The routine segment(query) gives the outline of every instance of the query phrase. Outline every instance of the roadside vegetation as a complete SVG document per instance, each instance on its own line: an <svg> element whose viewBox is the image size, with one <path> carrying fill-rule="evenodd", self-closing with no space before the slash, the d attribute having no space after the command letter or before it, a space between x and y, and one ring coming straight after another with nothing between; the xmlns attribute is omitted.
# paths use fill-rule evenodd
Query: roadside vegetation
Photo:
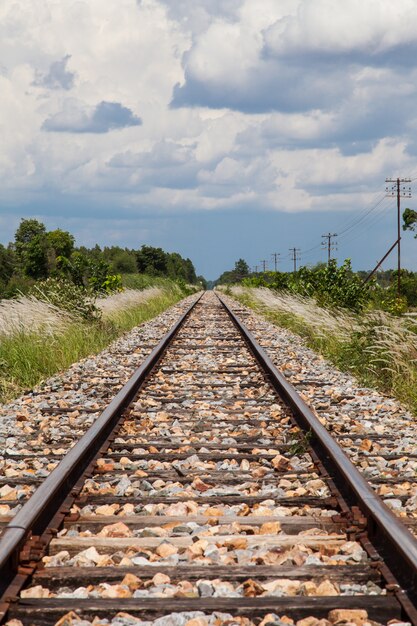
<svg viewBox="0 0 417 626"><path fill-rule="evenodd" d="M137 251L118 248L75 248L74 238L66 231L46 231L45 226L36 220L22 220L14 240L7 248L0 246L0 401L7 401L84 357L97 353L123 333L154 317L187 295L197 291L203 286L203 279L197 278L192 262L176 253L166 253L162 249L143 246Z"/></svg>
<svg viewBox="0 0 417 626"><path fill-rule="evenodd" d="M402 271L401 280L402 288L401 297L397 296L397 271L378 272L375 278L364 285L367 272L353 273L349 259L339 266L335 261L310 268L302 267L295 273L271 272L251 274L245 261L238 259L233 270L224 274L218 281L228 293L266 317L275 324L288 329L303 337L309 346L324 356L341 370L352 373L361 383L396 397L417 414L417 318L410 315L417 306L417 274L406 270Z"/></svg>

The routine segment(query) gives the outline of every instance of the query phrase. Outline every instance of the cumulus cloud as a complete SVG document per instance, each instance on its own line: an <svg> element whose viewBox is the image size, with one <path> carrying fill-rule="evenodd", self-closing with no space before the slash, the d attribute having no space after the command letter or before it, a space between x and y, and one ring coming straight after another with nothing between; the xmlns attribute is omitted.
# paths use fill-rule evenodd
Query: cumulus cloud
<svg viewBox="0 0 417 626"><path fill-rule="evenodd" d="M73 87L75 74L67 69L67 65L72 55L67 55L60 60L55 61L51 64L49 70L46 74L38 76L38 77L34 84L43 87L50 89L60 89L69 90Z"/></svg>
<svg viewBox="0 0 417 626"><path fill-rule="evenodd" d="M34 211L49 205L49 219L59 209L62 215L78 215L80 222L93 214L100 220L113 214L116 202L120 220L159 215L162 220L176 215L228 211L255 212L343 211L359 205L372 192L383 187L384 177L417 170L416 126L417 61L413 14L415 0L347 0L342 4L327 0L108 0L82 0L64 5L53 0L36 3L6 0L1 4L0 37L0 131L3 139L0 151L0 198L2 206L27 207ZM110 132L129 127L132 132Z"/></svg>
<svg viewBox="0 0 417 626"><path fill-rule="evenodd" d="M394 4L388 0L348 0L336 8L332 0L300 0L286 14L274 15L274 11L264 14L262 22L253 18L253 1L247 0L238 21L216 20L198 37L183 58L184 80L174 87L172 102L173 107L196 106L219 108L226 107L249 113L277 111L312 111L318 109L333 109L345 102L360 84L363 71L369 68L390 68L400 81L407 80L407 71L416 66L417 36L414 26L415 0L400 0ZM384 99L386 76L381 76L379 86Z"/></svg>
<svg viewBox="0 0 417 626"><path fill-rule="evenodd" d="M177 166L189 162L194 158L194 152L193 147L180 144L171 140L163 140L155 143L151 150L136 153L129 150L125 152L116 154L109 160L109 166L117 168L129 168L144 167L153 168Z"/></svg>
<svg viewBox="0 0 417 626"><path fill-rule="evenodd" d="M117 102L110 102L102 101L94 107L86 107L77 102L71 101L67 101L63 110L47 119L43 124L42 129L51 132L88 133L106 133L112 130L141 125L143 121L128 108Z"/></svg>
<svg viewBox="0 0 417 626"><path fill-rule="evenodd" d="M366 60L372 62L378 56L397 48L403 48L417 43L417 34L414 26L415 10L415 0L397 0L394 4L388 0L347 0L336 6L332 0L301 0L295 14L282 17L265 31L265 41L268 52L283 55L314 52L334 56L340 54L349 54L366 55Z"/></svg>
<svg viewBox="0 0 417 626"><path fill-rule="evenodd" d="M166 6L169 17L180 22L186 28L191 30L194 34L202 32L211 23L213 19L224 19L234 21L238 19L238 13L244 4L244 0L161 0L161 4ZM139 4L143 3L143 0L138 0Z"/></svg>

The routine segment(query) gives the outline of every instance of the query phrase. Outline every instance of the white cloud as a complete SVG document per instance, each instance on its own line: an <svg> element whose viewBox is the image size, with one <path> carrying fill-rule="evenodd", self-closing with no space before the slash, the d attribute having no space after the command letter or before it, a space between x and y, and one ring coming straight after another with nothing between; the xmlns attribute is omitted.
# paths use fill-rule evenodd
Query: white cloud
<svg viewBox="0 0 417 626"><path fill-rule="evenodd" d="M417 169L417 159L406 150L415 150L417 67L413 53L416 38L411 17L415 0L348 1L340 5L328 0L221 0L69 0L64 4L51 0L29 3L19 0L4 0L0 7L0 131L3 139L0 151L0 199L17 207L24 202L42 203L65 215L79 210L79 220L91 214L110 215L116 206L122 220L148 212L164 214L228 209L304 211L348 208L354 194L381 187L386 174Z"/></svg>
<svg viewBox="0 0 417 626"><path fill-rule="evenodd" d="M388 0L345 0L337 5L331 0L304 0L299 2L297 12L292 15L284 16L267 30L265 38L269 51L285 55L302 51L330 53L333 57L336 53L361 52L370 55L376 55L398 46L402 47L417 42L415 23L416 6L414 0L398 0L394 3Z"/></svg>

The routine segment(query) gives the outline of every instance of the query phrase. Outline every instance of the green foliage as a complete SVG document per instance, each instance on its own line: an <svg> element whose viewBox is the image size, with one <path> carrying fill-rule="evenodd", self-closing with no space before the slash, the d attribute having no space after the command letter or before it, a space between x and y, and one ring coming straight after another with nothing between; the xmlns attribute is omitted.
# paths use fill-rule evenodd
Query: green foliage
<svg viewBox="0 0 417 626"><path fill-rule="evenodd" d="M413 306L413 307L417 306L417 273L416 273L403 269L401 272L401 297L406 300L406 305ZM397 284L398 270L392 272L391 277L391 281L390 289L396 292Z"/></svg>
<svg viewBox="0 0 417 626"><path fill-rule="evenodd" d="M98 321L101 317L101 312L95 305L95 297L82 286L77 285L67 279L51 277L34 285L29 293L38 299L47 302L67 311L72 315L90 321Z"/></svg>
<svg viewBox="0 0 417 626"><path fill-rule="evenodd" d="M51 249L56 257L61 256L69 258L74 250L75 238L68 232L60 229L56 229L47 233L47 238L50 249Z"/></svg>
<svg viewBox="0 0 417 626"><path fill-rule="evenodd" d="M216 282L219 284L231 284L235 283L240 282L249 276L250 269L247 263L244 259L240 259L235 262L234 270L224 272L219 278Z"/></svg>
<svg viewBox="0 0 417 626"><path fill-rule="evenodd" d="M175 280L180 279L188 283L193 284L197 282L197 278L193 264L189 258L185 259L177 253L166 253L161 248L157 248L147 245L143 245L140 250L136 252L136 257L138 272L155 276L166 276Z"/></svg>
<svg viewBox="0 0 417 626"><path fill-rule="evenodd" d="M15 240L14 247L17 263L16 271L24 276L35 279L44 279L56 270L56 261L57 257L69 257L73 251L74 245L74 238L69 232L58 229L47 233L44 224L35 219L22 219L15 235Z"/></svg>
<svg viewBox="0 0 417 626"><path fill-rule="evenodd" d="M274 272L270 271L249 276L242 281L243 285L249 287L265 287L276 290L289 290L292 279L291 274L282 272Z"/></svg>
<svg viewBox="0 0 417 626"><path fill-rule="evenodd" d="M22 273L28 277L36 279L41 279L46 277L48 273L48 243L45 226L36 219L22 219L20 224L15 234L15 247L16 257Z"/></svg>
<svg viewBox="0 0 417 626"><path fill-rule="evenodd" d="M130 274L124 274L122 277L123 288L132 289L143 290L149 287L158 286L162 287L167 285L168 281L164 278L152 276L145 274L134 273Z"/></svg>
<svg viewBox="0 0 417 626"><path fill-rule="evenodd" d="M167 271L167 254L160 248L156 248L151 246L143 245L141 249L136 254L138 271L141 273L145 273L151 275L166 275Z"/></svg>
<svg viewBox="0 0 417 626"><path fill-rule="evenodd" d="M243 284L249 287L265 287L275 290L284 291L307 296L314 297L318 304L322 306L347 308L356 311L362 310L368 304L370 286L364 285L358 275L352 272L350 259L348 259L339 267L334 259L327 265L321 264L314 268L301 267L296 273L267 272L244 279Z"/></svg>
<svg viewBox="0 0 417 626"><path fill-rule="evenodd" d="M76 286L90 290L96 293L110 293L116 291L120 291L123 287L120 275L114 275L109 273L110 267L109 263L101 259L92 258L80 252L75 251L70 259L63 257L57 257L57 267L59 274L72 282Z"/></svg>
<svg viewBox="0 0 417 626"><path fill-rule="evenodd" d="M204 290L208 289L209 285L205 278L204 277L200 275L201 276L197 276L197 282L200 287Z"/></svg>
<svg viewBox="0 0 417 626"><path fill-rule="evenodd" d="M35 219L22 219L15 235L15 241L6 248L0 245L0 297L7 298L12 297L20 292L26 293L35 280L43 281L51 277L63 279L87 290L102 294L110 293L123 289L121 275L143 273L149 275L178 281L183 284L195 284L199 283L192 261L184 258L178 253L168 253L159 248L145 245L138 251L116 246L101 248L97 245L90 249L83 246L75 248L75 241L72 233L59 229L47 232L45 225Z"/></svg>
<svg viewBox="0 0 417 626"><path fill-rule="evenodd" d="M288 452L292 456L305 454L311 446L311 443L313 439L313 431L309 430L305 432L301 431L292 434L292 439L290 447Z"/></svg>
<svg viewBox="0 0 417 626"><path fill-rule="evenodd" d="M31 243L35 236L39 236L46 235L46 230L44 224L35 219L24 219L22 218L19 226L15 234L15 243L16 253L19 257L24 251L26 246Z"/></svg>
<svg viewBox="0 0 417 626"><path fill-rule="evenodd" d="M36 282L35 280L18 274L14 274L7 283L0 291L0 298L8 299L13 298L22 294L27 295Z"/></svg>
<svg viewBox="0 0 417 626"><path fill-rule="evenodd" d="M113 293L119 291L123 291L123 287L122 278L120 274L115 275L109 274L106 277L106 278L102 284L101 283L100 291L108 294Z"/></svg>
<svg viewBox="0 0 417 626"><path fill-rule="evenodd" d="M346 259L342 265L338 268L336 260L331 260L329 264L323 267L316 269L310 269L303 267L299 270L294 278L295 290L306 295L314 297L319 305L324 306L348 308L352 310L359 311L363 309L369 300L368 287L364 285L357 275L352 272L350 259Z"/></svg>
<svg viewBox="0 0 417 626"><path fill-rule="evenodd" d="M104 247L102 252L99 256L110 264L110 271L116 274L121 273L119 274L133 273L137 272L136 255L135 251L117 246L106 247Z"/></svg>
<svg viewBox="0 0 417 626"><path fill-rule="evenodd" d="M0 243L0 288L4 289L10 280L14 272L14 256L13 252L10 247L8 249Z"/></svg>
<svg viewBox="0 0 417 626"><path fill-rule="evenodd" d="M372 282L370 291L371 297L370 304L372 308L381 309L395 315L400 315L406 311L408 307L417 307L417 273L402 269L401 272L401 296L398 298L397 283L398 270L389 270L381 272L382 280L380 275Z"/></svg>
<svg viewBox="0 0 417 626"><path fill-rule="evenodd" d="M414 231L416 230L417 222L417 212L408 208L406 208L403 213L403 230L409 230ZM417 238L417 234L416 233L415 238Z"/></svg>
<svg viewBox="0 0 417 626"><path fill-rule="evenodd" d="M48 266L49 274L54 274L57 266L57 258L69 258L73 252L75 242L74 238L69 232L58 229L46 233L48 248L47 254L48 258Z"/></svg>
<svg viewBox="0 0 417 626"><path fill-rule="evenodd" d="M403 296L398 297L396 290L389 289L383 292L378 302L379 308L393 315L401 315L408 310L407 298Z"/></svg>

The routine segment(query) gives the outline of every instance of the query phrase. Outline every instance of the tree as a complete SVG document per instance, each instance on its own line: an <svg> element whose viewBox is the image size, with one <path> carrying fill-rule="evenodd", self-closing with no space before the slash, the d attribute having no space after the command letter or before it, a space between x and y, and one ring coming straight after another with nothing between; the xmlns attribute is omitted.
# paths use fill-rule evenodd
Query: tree
<svg viewBox="0 0 417 626"><path fill-rule="evenodd" d="M249 275L249 267L245 260L239 259L235 264L234 269L223 273L216 282L219 284L229 284L239 282L241 281Z"/></svg>
<svg viewBox="0 0 417 626"><path fill-rule="evenodd" d="M15 249L16 255L21 271L27 276L36 279L40 279L45 278L48 274L48 244L45 225L35 219L22 219L20 224L15 234Z"/></svg>
<svg viewBox="0 0 417 626"><path fill-rule="evenodd" d="M249 267L246 261L245 260L240 258L239 260L235 262L235 265L234 272L236 276L237 280L241 280L245 277L249 275Z"/></svg>
<svg viewBox="0 0 417 626"><path fill-rule="evenodd" d="M4 246L0 243L0 284L4 287L6 286L14 272L14 262L13 253L11 249Z"/></svg>
<svg viewBox="0 0 417 626"><path fill-rule="evenodd" d="M109 263L112 271L116 273L125 274L137 273L136 255L135 251L127 248L122 248L118 246L113 246L109 247L105 246L102 252L102 258Z"/></svg>
<svg viewBox="0 0 417 626"><path fill-rule="evenodd" d="M55 257L62 256L69 258L74 250L75 238L68 231L64 231L60 229L56 229L47 233L47 238L49 246L55 255Z"/></svg>
<svg viewBox="0 0 417 626"><path fill-rule="evenodd" d="M122 250L114 256L111 260L111 267L113 272L124 274L131 274L137 272L137 267L135 255L131 252L127 250Z"/></svg>
<svg viewBox="0 0 417 626"><path fill-rule="evenodd" d="M160 248L156 248L151 246L143 245L140 251L137 251L136 255L138 271L141 273L145 273L153 275L167 275L167 254Z"/></svg>
<svg viewBox="0 0 417 626"><path fill-rule="evenodd" d="M417 222L417 212L411 209L407 208L406 208L403 213L403 230L409 230L414 231L416 230ZM417 238L417 234L416 233L415 238Z"/></svg>
<svg viewBox="0 0 417 626"><path fill-rule="evenodd" d="M57 259L62 257L69 259L74 249L75 238L68 232L57 228L56 230L48 232L46 235L48 244L48 265L49 271L55 271L57 264Z"/></svg>
<svg viewBox="0 0 417 626"><path fill-rule="evenodd" d="M197 277L196 272L194 266L192 262L188 257L184 262L185 265L186 279L187 282L193 284L197 282Z"/></svg>

